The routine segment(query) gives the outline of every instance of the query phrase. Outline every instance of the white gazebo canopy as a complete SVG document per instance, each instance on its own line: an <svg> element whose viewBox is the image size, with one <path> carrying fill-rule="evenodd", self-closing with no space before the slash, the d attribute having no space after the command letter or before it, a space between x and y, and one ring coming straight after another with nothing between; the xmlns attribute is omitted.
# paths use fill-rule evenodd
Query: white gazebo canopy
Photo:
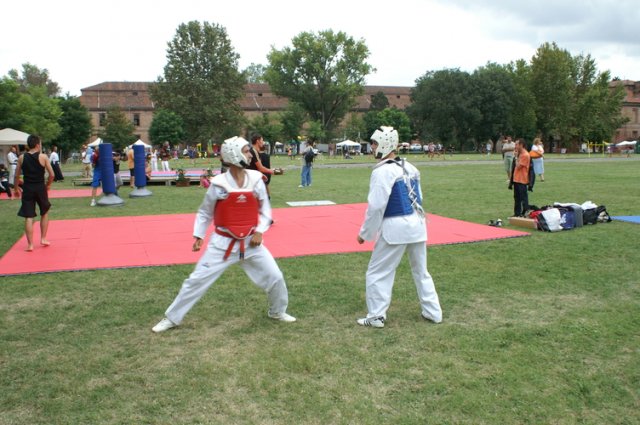
<svg viewBox="0 0 640 425"><path fill-rule="evenodd" d="M347 140L344 141L336 144L337 147L342 147L340 148L347 147L359 147L361 146L360 143L355 142L347 139Z"/></svg>
<svg viewBox="0 0 640 425"><path fill-rule="evenodd" d="M88 144L88 146L93 147L99 146L98 145L103 143L103 140L101 138L97 138L96 140Z"/></svg>
<svg viewBox="0 0 640 425"><path fill-rule="evenodd" d="M131 145L128 146L128 148L132 148L132 146L136 145L140 145L144 146L145 149L151 149L152 147L152 146L146 143L140 139L139 139Z"/></svg>
<svg viewBox="0 0 640 425"><path fill-rule="evenodd" d="M8 146L13 145L26 145L29 134L27 133L9 128L4 129L0 130L0 145Z"/></svg>

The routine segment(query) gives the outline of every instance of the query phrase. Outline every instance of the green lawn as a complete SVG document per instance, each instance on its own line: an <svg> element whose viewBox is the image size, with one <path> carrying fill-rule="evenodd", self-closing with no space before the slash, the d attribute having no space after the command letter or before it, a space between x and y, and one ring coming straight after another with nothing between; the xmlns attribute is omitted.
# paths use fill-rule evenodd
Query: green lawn
<svg viewBox="0 0 640 425"><path fill-rule="evenodd" d="M429 248L429 264L444 310L444 323L435 326L422 320L407 260L400 264L386 328L379 330L356 326L355 319L365 313L364 279L369 253L301 257L278 260L290 290L290 313L300 320L290 325L266 319L266 298L238 268L231 268L175 329L157 336L150 331L173 299L192 266L175 266L0 277L0 424L636 424L640 422L640 226L616 221L554 234L533 231L529 237ZM447 164L412 155L410 159L420 161L427 212L479 223L498 218L506 219L514 207L498 157L455 155ZM556 201L605 204L612 215L640 215L640 162L637 158L583 160L547 160L544 183L538 183L529 202L542 206ZM298 190L299 172L285 156L272 163L287 168L286 174L272 178L272 204L278 209L289 201L328 199L338 203L366 202L369 166L342 167L342 163L364 164L370 157L349 161L322 158L313 172L313 186ZM127 198L128 189L121 190L125 205L117 208L89 207L89 198L54 199L51 219L154 214L194 213L202 198L203 189L153 186L150 198ZM22 234L23 222L16 214L18 202L0 201L0 253L6 252ZM72 187L70 178L54 187Z"/></svg>

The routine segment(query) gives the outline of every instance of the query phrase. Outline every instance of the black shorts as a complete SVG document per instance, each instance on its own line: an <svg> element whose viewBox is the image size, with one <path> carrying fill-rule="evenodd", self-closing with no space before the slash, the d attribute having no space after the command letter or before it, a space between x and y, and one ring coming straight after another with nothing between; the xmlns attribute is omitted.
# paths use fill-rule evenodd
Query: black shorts
<svg viewBox="0 0 640 425"><path fill-rule="evenodd" d="M41 216L47 213L50 209L51 205L48 199L48 194L45 186L43 185L40 187L34 188L30 188L23 190L22 197L22 202L20 210L18 212L18 216L26 218L32 218L36 217L36 213L35 206L38 205Z"/></svg>

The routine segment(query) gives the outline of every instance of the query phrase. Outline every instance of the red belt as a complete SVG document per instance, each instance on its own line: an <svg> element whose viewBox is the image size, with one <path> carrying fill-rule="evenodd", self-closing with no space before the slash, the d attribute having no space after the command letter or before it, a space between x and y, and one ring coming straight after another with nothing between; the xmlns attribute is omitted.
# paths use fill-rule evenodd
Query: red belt
<svg viewBox="0 0 640 425"><path fill-rule="evenodd" d="M240 260L244 260L245 246L245 238L238 238L228 231L222 230L216 227L215 232L220 235L231 239L231 240L223 258L224 261L226 261L230 255L236 241L239 241L240 247L239 254ZM255 229L252 229L247 237L254 233Z"/></svg>

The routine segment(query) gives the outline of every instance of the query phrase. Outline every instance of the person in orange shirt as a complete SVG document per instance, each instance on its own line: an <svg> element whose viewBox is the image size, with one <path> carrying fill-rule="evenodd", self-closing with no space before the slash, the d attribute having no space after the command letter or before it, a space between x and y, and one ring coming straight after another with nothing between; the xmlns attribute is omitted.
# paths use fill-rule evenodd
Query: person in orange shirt
<svg viewBox="0 0 640 425"><path fill-rule="evenodd" d="M512 177L515 204L514 205L514 216L519 217L523 217L528 208L528 189L529 179L530 157L529 153L528 153L523 139L517 139L515 146L515 156L514 169Z"/></svg>
<svg viewBox="0 0 640 425"><path fill-rule="evenodd" d="M135 165L134 158L134 153L133 146L132 146L128 148L127 153L127 162L130 173L130 187L133 189L135 186L134 163Z"/></svg>

